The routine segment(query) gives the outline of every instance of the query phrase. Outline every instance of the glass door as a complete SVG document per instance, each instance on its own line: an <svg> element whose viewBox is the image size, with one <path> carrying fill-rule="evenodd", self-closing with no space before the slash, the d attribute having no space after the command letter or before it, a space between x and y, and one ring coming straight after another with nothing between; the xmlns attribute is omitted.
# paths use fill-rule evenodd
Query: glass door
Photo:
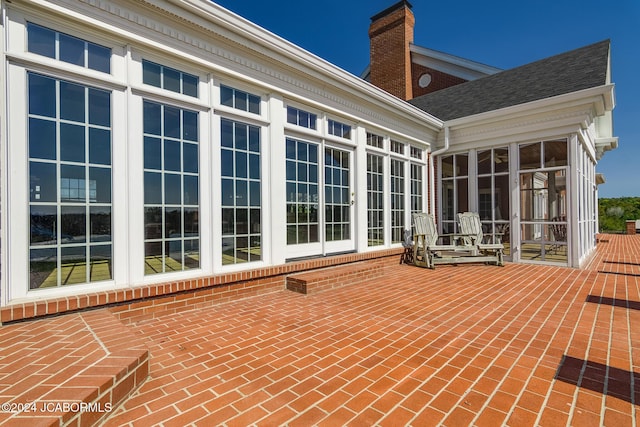
<svg viewBox="0 0 640 427"><path fill-rule="evenodd" d="M355 250L353 211L354 207L354 197L352 181L352 152L337 148L325 147L324 182L325 193L324 203L325 253L332 253Z"/></svg>
<svg viewBox="0 0 640 427"><path fill-rule="evenodd" d="M353 216L353 195L352 171L353 153L348 150L329 147L322 148L321 144L287 138L286 143L287 254L287 258L293 258L349 251L355 248ZM325 158L319 157L323 149ZM322 193L319 188L325 188Z"/></svg>

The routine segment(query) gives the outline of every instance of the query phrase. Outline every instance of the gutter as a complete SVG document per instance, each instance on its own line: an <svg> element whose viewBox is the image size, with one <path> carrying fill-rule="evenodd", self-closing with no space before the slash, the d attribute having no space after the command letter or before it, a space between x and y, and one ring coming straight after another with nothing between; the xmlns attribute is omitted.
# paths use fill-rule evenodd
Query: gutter
<svg viewBox="0 0 640 427"><path fill-rule="evenodd" d="M430 175L429 179L430 187L430 212L434 218L436 217L435 206L435 193L436 189L435 182L434 157L444 153L449 149L450 141L450 128L447 124L444 127L444 147L430 153L429 160L429 169Z"/></svg>

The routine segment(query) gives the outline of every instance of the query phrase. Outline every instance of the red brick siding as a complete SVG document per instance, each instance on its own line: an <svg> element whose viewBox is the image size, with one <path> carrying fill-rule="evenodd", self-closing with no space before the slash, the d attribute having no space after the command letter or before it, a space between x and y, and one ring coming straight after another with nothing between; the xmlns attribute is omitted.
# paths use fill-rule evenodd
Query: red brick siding
<svg viewBox="0 0 640 427"><path fill-rule="evenodd" d="M411 60L409 46L413 41L413 32L415 21L414 15L409 8L403 7L371 23L369 31L370 43L370 77L371 83L388 92L402 99L407 100L413 98L411 80Z"/></svg>
<svg viewBox="0 0 640 427"><path fill-rule="evenodd" d="M417 64L413 63L411 67L412 79L412 85L413 97L417 97L423 95L463 83L467 81L461 78ZM427 72L431 75L432 79L431 83L425 88L420 87L418 83L421 76Z"/></svg>

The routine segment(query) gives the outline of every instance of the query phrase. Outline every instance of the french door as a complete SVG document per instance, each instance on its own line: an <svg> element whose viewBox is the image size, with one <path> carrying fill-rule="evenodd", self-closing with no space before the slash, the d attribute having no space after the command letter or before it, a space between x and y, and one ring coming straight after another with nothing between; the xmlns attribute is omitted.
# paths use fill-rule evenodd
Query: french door
<svg viewBox="0 0 640 427"><path fill-rule="evenodd" d="M339 148L317 143L287 137L286 142L287 259L349 251L355 249L353 213L353 151L349 149Z"/></svg>

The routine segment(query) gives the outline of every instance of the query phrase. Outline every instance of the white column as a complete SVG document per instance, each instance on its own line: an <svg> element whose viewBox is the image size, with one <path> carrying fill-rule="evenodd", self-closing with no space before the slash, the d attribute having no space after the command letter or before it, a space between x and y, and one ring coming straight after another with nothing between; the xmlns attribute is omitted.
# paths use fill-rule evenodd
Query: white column
<svg viewBox="0 0 640 427"><path fill-rule="evenodd" d="M354 194L355 208L355 243L357 252L362 252L366 250L368 246L368 206L367 173L366 129L362 126L357 126L355 130L356 134L355 166L354 170L355 178Z"/></svg>
<svg viewBox="0 0 640 427"><path fill-rule="evenodd" d="M270 181L270 202L269 211L271 222L265 221L264 227L269 230L265 232L263 245L270 247L271 259L269 264L274 265L283 264L286 259L287 236L286 209L286 191L285 187L286 177L286 151L284 127L286 119L283 97L271 94L268 103L270 122L268 133L268 140L264 141L264 146L268 146L269 169L265 173Z"/></svg>

